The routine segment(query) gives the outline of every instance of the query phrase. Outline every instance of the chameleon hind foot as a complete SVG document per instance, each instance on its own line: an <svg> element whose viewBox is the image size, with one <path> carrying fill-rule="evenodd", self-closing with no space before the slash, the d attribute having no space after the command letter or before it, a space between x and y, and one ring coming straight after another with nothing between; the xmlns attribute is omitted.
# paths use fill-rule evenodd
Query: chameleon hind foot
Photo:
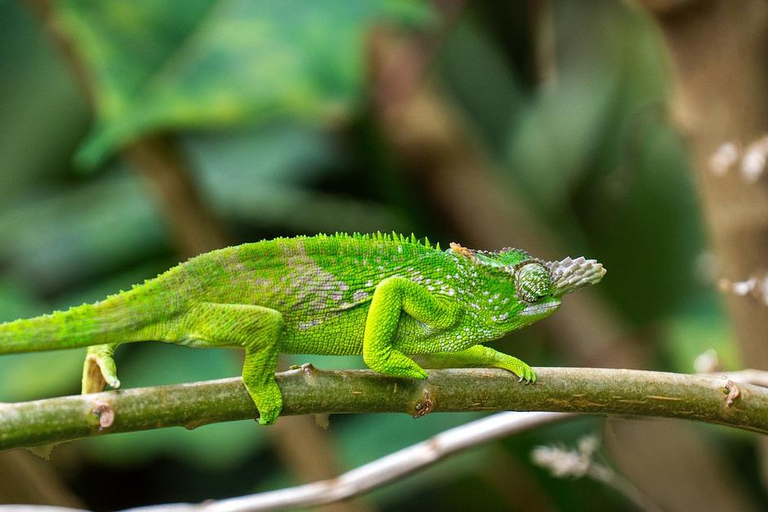
<svg viewBox="0 0 768 512"><path fill-rule="evenodd" d="M100 392L105 390L107 385L113 388L119 388L121 384L117 376L116 364L113 357L117 344L111 345L100 345L92 346L88 348L83 370L82 383L82 393L84 394Z"/></svg>
<svg viewBox="0 0 768 512"><path fill-rule="evenodd" d="M393 349L384 355L367 353L364 357L364 361L367 366L378 373L398 377L403 377L417 379L427 379L427 373L413 360L404 354Z"/></svg>
<svg viewBox="0 0 768 512"><path fill-rule="evenodd" d="M245 387L258 410L259 415L258 420L259 424L264 425L274 424L281 412L283 404L281 392L276 382L274 373L277 363L278 353L275 346L256 346L246 348L246 354L243 367L242 379Z"/></svg>
<svg viewBox="0 0 768 512"><path fill-rule="evenodd" d="M282 396L275 380L272 377L271 382L258 386L250 386L244 381L245 386L256 406L259 413L257 420L260 425L271 425L275 423L282 410Z"/></svg>
<svg viewBox="0 0 768 512"><path fill-rule="evenodd" d="M236 347L245 349L245 357L243 365L242 380L259 413L258 422L263 425L269 425L275 423L282 409L282 397L275 378L281 333L284 325L282 315L276 310L259 306L228 304L205 303L200 305L188 314L188 323L185 327L187 333L193 333L197 339L205 341L205 346Z"/></svg>

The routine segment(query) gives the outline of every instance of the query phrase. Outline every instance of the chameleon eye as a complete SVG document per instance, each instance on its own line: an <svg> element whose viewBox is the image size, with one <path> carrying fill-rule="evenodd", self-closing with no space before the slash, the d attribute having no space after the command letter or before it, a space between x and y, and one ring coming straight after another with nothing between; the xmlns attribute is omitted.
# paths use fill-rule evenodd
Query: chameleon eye
<svg viewBox="0 0 768 512"><path fill-rule="evenodd" d="M548 270L542 265L538 263L526 263L519 267L515 273L515 284L518 297L526 303L534 303L549 294L551 290L551 285Z"/></svg>

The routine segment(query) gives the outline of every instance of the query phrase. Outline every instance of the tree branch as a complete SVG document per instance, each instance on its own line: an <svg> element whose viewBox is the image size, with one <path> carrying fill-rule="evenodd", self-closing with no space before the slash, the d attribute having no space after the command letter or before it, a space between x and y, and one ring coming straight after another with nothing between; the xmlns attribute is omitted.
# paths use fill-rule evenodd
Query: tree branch
<svg viewBox="0 0 768 512"><path fill-rule="evenodd" d="M391 378L365 370L339 371L319 371L308 364L299 369L276 374L283 395L285 415L332 413L403 412L417 417L434 412L517 410L571 412L680 418L719 424L768 434L768 390L749 384L736 384L727 378L631 370L572 368L537 368L539 379L535 385L522 385L505 371L496 369L465 369L431 370L427 381ZM257 412L239 378L186 384L124 390L11 404L0 404L0 450L66 441L89 436L179 426L189 429L211 423L255 418Z"/></svg>

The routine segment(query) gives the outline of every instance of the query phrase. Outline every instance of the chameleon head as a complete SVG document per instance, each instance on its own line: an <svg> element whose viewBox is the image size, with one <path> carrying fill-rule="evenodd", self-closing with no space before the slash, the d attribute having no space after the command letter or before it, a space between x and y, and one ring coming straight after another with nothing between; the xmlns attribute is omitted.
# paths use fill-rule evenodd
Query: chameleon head
<svg viewBox="0 0 768 512"><path fill-rule="evenodd" d="M595 260L588 260L583 257L573 259L569 257L563 260L554 262L543 262L536 260L529 260L521 262L511 269L515 279L516 294L521 302L525 305L520 314L532 323L551 314L559 307L563 295L567 294L599 282L606 272L603 266Z"/></svg>
<svg viewBox="0 0 768 512"><path fill-rule="evenodd" d="M546 262L532 258L527 252L515 249L507 248L492 253L471 250L451 243L451 250L483 266L499 268L513 277L517 297L523 308L518 314L520 318L525 318L527 323L532 323L549 315L558 308L564 295L599 282L607 271L597 260L588 260L582 257L574 259L570 258L554 262Z"/></svg>
<svg viewBox="0 0 768 512"><path fill-rule="evenodd" d="M521 314L526 315L538 315L545 312L548 314L559 306L562 296L599 282L607 272L601 263L581 257L574 259L569 257L563 260L554 262L543 262L536 260L523 261L512 269L518 298L527 305Z"/></svg>

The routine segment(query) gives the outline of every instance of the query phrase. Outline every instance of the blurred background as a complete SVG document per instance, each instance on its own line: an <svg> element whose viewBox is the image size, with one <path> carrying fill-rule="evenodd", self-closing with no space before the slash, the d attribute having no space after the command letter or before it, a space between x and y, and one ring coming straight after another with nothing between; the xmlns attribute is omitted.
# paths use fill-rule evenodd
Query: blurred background
<svg viewBox="0 0 768 512"><path fill-rule="evenodd" d="M726 288L768 269L768 196L760 172L745 175L741 160L766 131L765 2L756 1L617 1L365 0L281 1L60 0L0 3L0 321L35 315L101 298L154 276L190 256L222 246L280 236L342 231L396 231L488 250L517 245L547 260L582 255L603 261L609 273L599 287L568 297L558 314L493 345L536 366L597 366L693 372L696 359L707 371L768 367L768 309L752 294L737 298ZM768 505L759 436L713 426L671 421L585 417L483 446L355 500L325 507L334 510L637 510L626 489L638 490L663 510L762 510ZM433 414L417 420L396 414L331 416L328 430L317 428L314 418L284 418L268 430L248 421L207 426L193 431L171 429L82 440L56 447L47 462L22 449L0 454L0 502L72 505L104 510L175 501L193 502L269 490L334 476L481 415ZM126 388L240 375L238 351L197 350L147 343L121 347L116 358ZM84 350L0 357L0 401L20 401L78 393ZM557 478L531 462L531 450L540 445L574 446L587 434L599 439L598 460L628 484L622 487L584 478ZM362 368L361 358L286 357L284 364L311 362L321 368ZM716 283L725 278L725 301Z"/></svg>

